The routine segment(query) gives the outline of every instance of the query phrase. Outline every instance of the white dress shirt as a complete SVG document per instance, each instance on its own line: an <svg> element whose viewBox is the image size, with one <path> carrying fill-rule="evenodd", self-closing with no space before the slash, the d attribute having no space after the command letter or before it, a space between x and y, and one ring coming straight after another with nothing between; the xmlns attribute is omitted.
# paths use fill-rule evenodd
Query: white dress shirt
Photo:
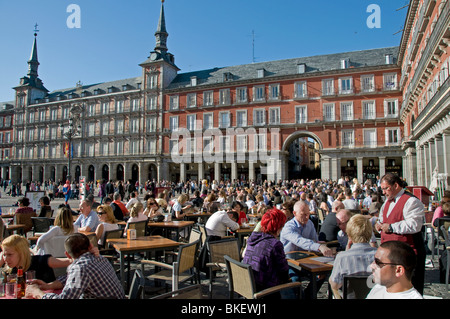
<svg viewBox="0 0 450 319"><path fill-rule="evenodd" d="M401 234L413 234L421 231L424 221L424 205L418 198L411 196L406 202L404 206L403 211L404 220L392 224L392 228L394 233ZM399 198L404 194L404 190L401 190L395 197L395 203L391 203L387 213L388 218L394 207L398 202ZM379 222L383 223L384 208L387 203L387 199L380 210L379 218Z"/></svg>

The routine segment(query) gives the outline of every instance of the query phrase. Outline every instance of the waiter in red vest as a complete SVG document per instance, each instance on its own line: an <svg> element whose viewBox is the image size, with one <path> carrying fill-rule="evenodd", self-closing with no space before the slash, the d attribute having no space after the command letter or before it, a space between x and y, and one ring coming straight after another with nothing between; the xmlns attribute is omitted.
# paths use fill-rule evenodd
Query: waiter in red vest
<svg viewBox="0 0 450 319"><path fill-rule="evenodd" d="M386 198L384 203L380 210L379 220L375 227L381 234L381 243L394 240L408 243L416 252L417 262L412 280L414 287L423 295L425 268L425 261L426 255L422 229L424 222L424 204L416 197L410 193L405 191L403 187L403 182L398 175L392 173L388 173L381 178L381 188Z"/></svg>

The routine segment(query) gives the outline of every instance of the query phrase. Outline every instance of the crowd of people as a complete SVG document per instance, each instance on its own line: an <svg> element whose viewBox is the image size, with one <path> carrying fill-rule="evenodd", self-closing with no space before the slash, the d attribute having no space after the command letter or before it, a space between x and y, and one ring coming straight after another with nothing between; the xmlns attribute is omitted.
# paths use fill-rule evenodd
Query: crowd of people
<svg viewBox="0 0 450 319"><path fill-rule="evenodd" d="M259 221L247 241L243 262L252 265L258 289L264 289L284 282L305 280L305 273L288 266L286 257L289 252L305 250L318 253L326 257L336 256L329 282L334 294L338 297L342 292L343 276L362 272L373 276L376 284L368 297L373 298L421 298L423 293L425 258L425 245L421 236L424 219L424 204L406 190L404 181L395 174L389 173L382 177L360 183L356 180L343 177L337 181L316 179L312 180L266 181L259 183L251 181L192 181L176 183L149 181L143 185L130 181L124 182L101 181L86 188L86 194L80 201L78 218L73 222L74 210L67 204L72 195L67 195L73 183L66 182L65 201L54 214L56 226L41 236L34 247L28 247L27 257L41 260L23 265L27 270L45 263L44 274L50 273L55 264L77 264L79 268L69 266L63 278L53 278L42 275L37 276L36 285L29 292L32 296L42 298L77 298L83 295L95 298L124 298L123 288L110 278L114 271L92 245L88 244L80 232L95 232L98 246L103 246L105 231L119 228L117 221L155 220L169 213L175 219L183 219L187 211L194 209L212 214L205 224L208 241L219 240L248 222L251 217ZM70 283L71 276L81 276L87 282L93 274L85 269L90 267L104 271L102 278L96 278L96 285L110 280L106 293L97 287L88 285L75 289ZM19 198L17 215L48 216L51 211L50 202L54 197L44 196L40 201L42 210L38 212L29 209L26 197ZM65 240L66 258L54 258L46 249L46 242L56 236L63 236ZM20 249L10 242L14 237L10 236L3 240L0 263L10 272L17 271L17 264L10 262L6 255L9 249ZM450 214L450 194L445 194L442 207L436 211L436 222ZM291 291L281 294L283 298L313 298L309 285L300 295ZM63 290L61 294L46 294L42 291L50 288ZM318 278L318 288L326 281L325 275ZM394 276L395 271L400 272L403 276ZM402 242L400 246L388 242ZM393 277L389 282L387 276Z"/></svg>

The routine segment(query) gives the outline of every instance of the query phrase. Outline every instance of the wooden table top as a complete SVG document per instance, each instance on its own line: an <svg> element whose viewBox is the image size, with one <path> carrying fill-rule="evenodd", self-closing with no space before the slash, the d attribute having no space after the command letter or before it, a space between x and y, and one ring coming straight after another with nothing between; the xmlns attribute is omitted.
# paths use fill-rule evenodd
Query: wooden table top
<svg viewBox="0 0 450 319"><path fill-rule="evenodd" d="M300 253L307 254L310 256L305 258L297 259L293 259L287 258L289 264L290 263L291 264L302 268L313 273L318 272L323 272L332 271L333 267L333 265L328 263L324 263L320 261L314 260L314 259L318 257L322 257L322 256L315 253L304 251L298 252ZM288 252L290 253L286 253L286 255L290 254L291 253L297 253L295 252Z"/></svg>
<svg viewBox="0 0 450 319"><path fill-rule="evenodd" d="M9 224L11 225L6 225L6 229L10 230L14 230L26 228L24 227L27 225L23 224Z"/></svg>
<svg viewBox="0 0 450 319"><path fill-rule="evenodd" d="M250 233L254 231L255 227L256 226L251 226L247 227L241 228L243 227L241 227L234 232L238 233Z"/></svg>
<svg viewBox="0 0 450 319"><path fill-rule="evenodd" d="M195 221L177 220L176 221L164 222L156 222L150 221L148 224L149 227L177 228L181 228L193 225Z"/></svg>
<svg viewBox="0 0 450 319"><path fill-rule="evenodd" d="M129 240L126 238L116 238L108 239L107 242L112 244L115 249L121 252L128 251L133 251L141 249L143 250L148 249L153 249L175 247L182 244L172 240L161 236L145 236L143 237L139 237L134 240Z"/></svg>
<svg viewBox="0 0 450 319"><path fill-rule="evenodd" d="M14 214L4 214L0 215L1 218L13 218L14 216Z"/></svg>
<svg viewBox="0 0 450 319"><path fill-rule="evenodd" d="M209 212L203 213L205 212L193 212L195 213L189 212L191 213L186 213L185 216L190 217L195 217L210 216L213 214Z"/></svg>

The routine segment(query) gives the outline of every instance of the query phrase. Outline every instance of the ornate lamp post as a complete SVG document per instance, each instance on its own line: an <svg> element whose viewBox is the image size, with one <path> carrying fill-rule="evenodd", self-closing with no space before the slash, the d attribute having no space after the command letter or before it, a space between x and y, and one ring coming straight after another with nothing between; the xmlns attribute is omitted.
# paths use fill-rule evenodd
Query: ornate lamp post
<svg viewBox="0 0 450 319"><path fill-rule="evenodd" d="M73 154L72 153L72 141L74 137L80 135L81 131L81 127L78 123L80 119L80 115L82 110L81 106L77 104L71 107L70 114L69 123L67 129L61 122L60 126L61 136L67 138L68 142L68 167L66 180L71 180L71 162Z"/></svg>

